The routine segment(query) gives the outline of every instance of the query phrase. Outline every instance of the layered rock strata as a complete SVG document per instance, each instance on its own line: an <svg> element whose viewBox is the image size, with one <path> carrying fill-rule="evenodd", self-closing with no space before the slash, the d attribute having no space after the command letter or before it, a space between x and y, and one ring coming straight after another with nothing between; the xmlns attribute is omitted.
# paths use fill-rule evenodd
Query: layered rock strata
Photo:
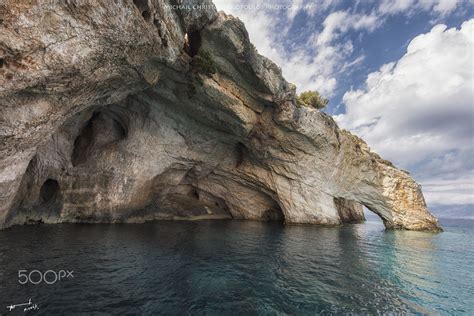
<svg viewBox="0 0 474 316"><path fill-rule="evenodd" d="M387 228L436 231L440 229L436 219L428 212L420 186L407 174L372 152L362 140L338 127L330 116L315 109L299 107L295 101L295 87L284 80L278 66L256 52L241 21L216 10L210 1L184 1L179 5L172 1L144 0L103 1L10 1L0 7L0 228L26 223L93 222L141 222L162 219L228 218L262 220L279 220L292 224L315 224L334 225L363 220L362 205L379 215Z"/></svg>

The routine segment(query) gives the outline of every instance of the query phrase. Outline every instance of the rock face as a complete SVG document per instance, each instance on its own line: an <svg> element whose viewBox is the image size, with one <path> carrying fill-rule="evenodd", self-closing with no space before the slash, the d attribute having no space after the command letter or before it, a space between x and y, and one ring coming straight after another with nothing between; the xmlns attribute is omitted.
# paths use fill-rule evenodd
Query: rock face
<svg viewBox="0 0 474 316"><path fill-rule="evenodd" d="M388 228L436 231L440 229L436 219L428 212L420 187L411 177L371 151L362 140L338 127L331 117L320 111L295 105L295 87L283 80L280 68L256 52L241 21L216 10L210 1L185 1L177 6L174 1L140 0L102 1L55 1L36 4L31 1L7 1L0 11L0 227L33 222L140 222L159 219L227 218L283 221L289 223L336 225L363 220L362 204L378 214Z"/></svg>

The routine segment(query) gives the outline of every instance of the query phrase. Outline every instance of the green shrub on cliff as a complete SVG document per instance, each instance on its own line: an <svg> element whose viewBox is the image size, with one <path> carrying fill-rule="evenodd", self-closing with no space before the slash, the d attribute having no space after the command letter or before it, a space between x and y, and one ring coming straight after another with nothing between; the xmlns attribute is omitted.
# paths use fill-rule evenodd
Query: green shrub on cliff
<svg viewBox="0 0 474 316"><path fill-rule="evenodd" d="M197 55L195 56L194 57L192 61L192 65L195 71L202 74L209 76L217 72L217 67L213 59L212 60L212 55L206 50L200 49Z"/></svg>
<svg viewBox="0 0 474 316"><path fill-rule="evenodd" d="M188 96L193 97L196 93L198 86L202 86L204 82L200 75L204 75L210 77L217 72L217 68L216 64L213 59L211 53L206 50L199 49L198 53L194 56L191 62L190 75L191 73L191 79L188 85Z"/></svg>
<svg viewBox="0 0 474 316"><path fill-rule="evenodd" d="M297 101L298 105L302 106L313 107L317 109L322 109L328 104L329 100L324 98L316 91L304 91L306 92L302 92L297 98Z"/></svg>

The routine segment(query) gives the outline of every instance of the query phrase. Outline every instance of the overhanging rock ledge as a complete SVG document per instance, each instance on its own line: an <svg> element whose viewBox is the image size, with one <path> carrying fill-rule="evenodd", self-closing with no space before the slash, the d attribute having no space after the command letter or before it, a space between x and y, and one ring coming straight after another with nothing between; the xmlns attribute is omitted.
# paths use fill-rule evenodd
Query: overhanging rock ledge
<svg viewBox="0 0 474 316"><path fill-rule="evenodd" d="M362 204L379 215L387 228L434 231L440 230L437 220L428 212L420 186L407 174L372 152L361 139L339 128L331 117L318 110L296 106L294 86L285 81L278 66L256 52L241 21L216 10L209 1L182 1L188 5L200 4L207 9L188 10L186 6L172 6L172 1L139 0L105 1L8 1L0 7L0 228L27 223L92 222L142 222L161 219L229 218L263 220L281 220L286 223L335 225L363 220Z"/></svg>

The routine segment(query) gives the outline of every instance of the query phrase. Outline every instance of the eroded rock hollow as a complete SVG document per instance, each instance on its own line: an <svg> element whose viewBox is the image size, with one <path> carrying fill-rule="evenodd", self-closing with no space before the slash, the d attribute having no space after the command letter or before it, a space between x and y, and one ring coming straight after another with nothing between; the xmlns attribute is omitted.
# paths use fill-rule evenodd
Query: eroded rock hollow
<svg viewBox="0 0 474 316"><path fill-rule="evenodd" d="M299 106L295 101L295 87L284 80L278 66L256 52L241 21L216 10L209 1L183 1L133 0L104 1L39 1L8 1L0 7L0 227L37 222L141 222L160 219L226 218L282 221L292 223L335 225L363 220L362 204L379 215L388 228L437 231L439 227L436 219L428 212L420 186L407 174L372 152L361 139L339 128L331 117L318 110Z"/></svg>

